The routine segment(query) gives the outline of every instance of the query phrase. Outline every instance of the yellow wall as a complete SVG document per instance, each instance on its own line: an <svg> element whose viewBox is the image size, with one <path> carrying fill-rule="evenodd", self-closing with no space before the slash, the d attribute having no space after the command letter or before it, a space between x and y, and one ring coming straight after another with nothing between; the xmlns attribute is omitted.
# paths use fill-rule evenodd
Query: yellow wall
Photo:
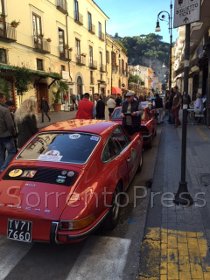
<svg viewBox="0 0 210 280"><path fill-rule="evenodd" d="M3 42L0 38L0 47L7 50L8 65L23 67L23 66L33 70L37 70L37 64L36 59L42 59L44 63L44 72L55 72L61 75L61 66L65 67L65 71L70 71L70 78L66 81L70 82L69 89L75 94L77 94L77 79L80 75L83 84L82 88L83 92L89 92L92 87L95 93L104 88L105 94L111 89L110 76L110 66L105 73L100 72L99 52L102 52L103 58L103 64L106 65L106 49L110 48L110 43L113 40L109 37L106 41L106 35L104 40L100 40L98 34L98 22L102 23L102 33L106 34L106 22L108 18L92 0L78 0L79 4L79 13L83 15L83 26L76 23L74 19L74 0L67 1L68 6L68 16L63 13L56 8L57 0L23 0L19 1L9 0L5 0L6 22L10 23L13 20L21 22L16 29L17 35L17 42ZM50 38L50 53L41 53L34 50L32 15L34 13L41 17L43 38L45 39ZM71 61L65 61L60 59L59 54L59 45L58 28L65 30L65 41L68 45L70 50L69 54ZM82 66L76 65L75 37L81 41L81 53L85 54L86 63ZM94 84L90 84L89 51L89 46L93 46L93 60L97 61L97 69L93 70ZM113 86L118 86L120 77L121 84L127 85L127 77L119 73L113 74ZM88 32L88 12L92 13L92 22L95 27L95 34ZM114 45L114 51L118 51L124 59L126 66L127 58L121 47L115 43L111 43ZM36 95L36 90L32 86L28 92L24 94L24 98ZM50 84L54 80L51 78L42 78L37 77L38 82ZM53 96L49 87L49 101L53 103ZM106 83L100 83L101 79Z"/></svg>
<svg viewBox="0 0 210 280"><path fill-rule="evenodd" d="M109 54L109 64L107 64L107 91L110 95L111 91L111 84L113 88L114 87L118 87L123 88L122 84L126 85L124 87L126 90L128 87L128 78L127 69L128 59L126 54L121 45L116 42L113 38L107 35L106 40L106 48ZM111 54L113 51L116 55L116 63L118 67L116 72L112 67L112 63ZM122 70L122 60L124 60L124 73L121 72L120 69Z"/></svg>

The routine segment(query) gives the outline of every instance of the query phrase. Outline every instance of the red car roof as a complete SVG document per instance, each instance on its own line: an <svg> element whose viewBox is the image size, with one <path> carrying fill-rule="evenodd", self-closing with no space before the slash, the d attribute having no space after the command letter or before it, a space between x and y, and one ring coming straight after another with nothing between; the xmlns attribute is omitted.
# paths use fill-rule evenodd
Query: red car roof
<svg viewBox="0 0 210 280"><path fill-rule="evenodd" d="M73 119L71 120L57 122L46 127L41 129L42 132L53 131L67 131L71 130L76 131L80 131L97 134L101 135L111 129L112 127L117 126L117 124L113 122L109 121L93 120L85 120L77 119Z"/></svg>

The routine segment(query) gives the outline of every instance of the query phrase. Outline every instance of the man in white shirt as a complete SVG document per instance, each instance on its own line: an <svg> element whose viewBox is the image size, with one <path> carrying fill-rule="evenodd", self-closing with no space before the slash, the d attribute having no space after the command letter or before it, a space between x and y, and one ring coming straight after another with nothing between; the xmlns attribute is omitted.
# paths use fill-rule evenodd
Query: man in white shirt
<svg viewBox="0 0 210 280"><path fill-rule="evenodd" d="M116 108L116 103L113 97L111 95L107 101L107 105L109 113L109 117L111 117L112 111L113 113L115 106Z"/></svg>

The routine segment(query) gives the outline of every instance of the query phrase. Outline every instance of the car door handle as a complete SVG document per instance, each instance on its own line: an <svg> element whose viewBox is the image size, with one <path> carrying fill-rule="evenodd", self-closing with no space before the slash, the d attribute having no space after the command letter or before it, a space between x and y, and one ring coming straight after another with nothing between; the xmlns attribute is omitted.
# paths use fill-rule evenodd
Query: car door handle
<svg viewBox="0 0 210 280"><path fill-rule="evenodd" d="M127 157L127 162L130 162L131 161L131 157L129 157L128 159Z"/></svg>

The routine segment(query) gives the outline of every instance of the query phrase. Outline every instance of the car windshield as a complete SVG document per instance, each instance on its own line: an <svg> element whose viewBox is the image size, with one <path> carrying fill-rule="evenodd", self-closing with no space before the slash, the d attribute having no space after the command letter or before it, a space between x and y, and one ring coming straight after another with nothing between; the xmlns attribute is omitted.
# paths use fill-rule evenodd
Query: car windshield
<svg viewBox="0 0 210 280"><path fill-rule="evenodd" d="M121 111L122 113L122 108L120 107L118 108L116 108L112 114L111 119L112 121L117 120L122 120ZM148 118L145 113L145 111L144 109L142 116L141 115L141 120L147 120ZM143 104L143 109L147 108L146 103Z"/></svg>
<svg viewBox="0 0 210 280"><path fill-rule="evenodd" d="M116 108L112 114L111 119L114 120L118 119L122 119L121 114L122 109L120 108Z"/></svg>
<svg viewBox="0 0 210 280"><path fill-rule="evenodd" d="M38 135L34 138L32 140L24 149L18 156L17 159L26 160L48 161L53 162L61 162L74 163L81 164L86 162L99 141L100 139L99 135L84 133L58 133L52 132L54 133L42 133Z"/></svg>

